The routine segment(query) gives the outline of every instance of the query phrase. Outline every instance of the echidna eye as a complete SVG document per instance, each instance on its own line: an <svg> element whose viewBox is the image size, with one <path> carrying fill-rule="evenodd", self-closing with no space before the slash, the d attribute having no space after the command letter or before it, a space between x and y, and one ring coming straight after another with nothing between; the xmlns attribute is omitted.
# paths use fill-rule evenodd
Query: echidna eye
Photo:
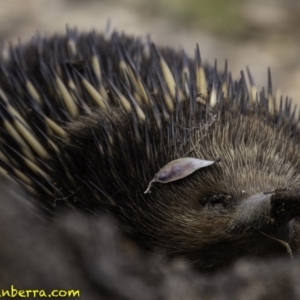
<svg viewBox="0 0 300 300"><path fill-rule="evenodd" d="M231 204L232 200L232 196L231 196L227 194L217 193L219 194L213 194L207 195L200 199L200 204L206 207L215 207L217 208L222 207L226 208Z"/></svg>

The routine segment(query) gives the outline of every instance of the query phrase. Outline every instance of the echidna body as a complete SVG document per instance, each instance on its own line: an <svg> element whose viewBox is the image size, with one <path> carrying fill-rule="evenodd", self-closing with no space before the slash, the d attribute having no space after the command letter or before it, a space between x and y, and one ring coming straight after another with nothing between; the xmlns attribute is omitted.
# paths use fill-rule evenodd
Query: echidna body
<svg viewBox="0 0 300 300"><path fill-rule="evenodd" d="M299 209L300 193L300 166L298 121L291 102L273 97L270 73L268 91L257 93L249 71L250 88L247 87L243 73L239 81L233 81L226 65L223 73L202 64L198 47L192 60L182 52L157 47L150 43L114 32L110 35L100 35L93 32L83 35L69 29L65 37L46 38L36 37L28 44L17 46L3 45L0 69L1 170L22 184L46 213L54 214L62 209L80 209L95 215L105 212L117 218L123 232L148 249L163 251L170 257L184 256L201 270L207 272L224 266L242 256L266 256L285 255L298 252L300 247ZM211 163L190 173L187 161L194 163L196 159ZM144 193L149 185L151 193ZM179 168L183 175L176 176Z"/></svg>

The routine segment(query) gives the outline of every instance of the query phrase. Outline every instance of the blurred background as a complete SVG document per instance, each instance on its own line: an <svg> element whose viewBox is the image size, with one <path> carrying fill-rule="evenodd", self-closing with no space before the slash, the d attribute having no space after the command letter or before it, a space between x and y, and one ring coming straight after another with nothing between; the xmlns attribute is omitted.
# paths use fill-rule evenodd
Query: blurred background
<svg viewBox="0 0 300 300"><path fill-rule="evenodd" d="M192 56L196 43L199 43L203 60L213 64L216 57L218 61L218 68L223 68L225 58L229 60L229 67L234 78L239 78L241 70L249 66L258 87L267 86L267 68L271 67L273 83L273 87L278 87L283 95L292 98L300 104L300 0L167 0L42 0L1 0L0 15L0 39L8 39L13 42L29 40L37 32L44 35L50 35L55 32L64 33L67 24L71 27L76 26L81 32L93 29L104 31L109 18L113 28L131 34L142 36L149 34L156 44L171 46L178 50L183 48Z"/></svg>

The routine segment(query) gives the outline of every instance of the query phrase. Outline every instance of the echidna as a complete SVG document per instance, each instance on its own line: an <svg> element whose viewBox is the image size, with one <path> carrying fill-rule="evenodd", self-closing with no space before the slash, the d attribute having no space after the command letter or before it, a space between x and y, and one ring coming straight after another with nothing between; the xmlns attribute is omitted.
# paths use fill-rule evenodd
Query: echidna
<svg viewBox="0 0 300 300"><path fill-rule="evenodd" d="M183 52L156 46L151 42L117 33L99 34L92 32L84 34L68 29L66 35L47 38L36 36L27 44L15 46L3 44L0 67L1 171L18 181L32 196L39 207L49 216L66 209L82 210L96 216L104 212L116 217L120 224L120 230L147 249L162 251L170 257L184 256L201 271L208 272L227 265L241 256L256 256L269 257L296 253L300 248L299 206L300 190L299 120L289 99L278 98L273 95L270 71L267 91L257 92L251 74L247 69L250 83L248 87L243 71L238 81L233 80L226 64L223 72L202 63L198 45L193 60Z"/></svg>

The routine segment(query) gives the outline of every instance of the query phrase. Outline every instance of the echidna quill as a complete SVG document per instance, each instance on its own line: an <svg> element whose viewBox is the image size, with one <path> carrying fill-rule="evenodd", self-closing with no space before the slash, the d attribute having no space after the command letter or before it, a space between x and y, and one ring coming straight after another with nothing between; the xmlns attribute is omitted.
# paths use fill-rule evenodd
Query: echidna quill
<svg viewBox="0 0 300 300"><path fill-rule="evenodd" d="M300 190L299 117L289 98L276 97L272 92L270 71L267 90L257 91L248 69L249 86L243 72L237 81L233 80L226 63L223 71L203 64L197 45L194 58L189 58L184 51L178 52L168 48L160 48L147 41L117 33L99 34L92 32L84 34L68 29L66 35L47 38L36 36L26 44L14 46L3 43L0 64L1 171L21 184L32 196L48 217L64 209L78 209L95 215L105 212L117 218L120 224L120 230L147 249L164 252L170 257L185 257L200 271L209 272L225 266L242 256L269 257L295 255L300 249L300 225L297 218L300 213Z"/></svg>

